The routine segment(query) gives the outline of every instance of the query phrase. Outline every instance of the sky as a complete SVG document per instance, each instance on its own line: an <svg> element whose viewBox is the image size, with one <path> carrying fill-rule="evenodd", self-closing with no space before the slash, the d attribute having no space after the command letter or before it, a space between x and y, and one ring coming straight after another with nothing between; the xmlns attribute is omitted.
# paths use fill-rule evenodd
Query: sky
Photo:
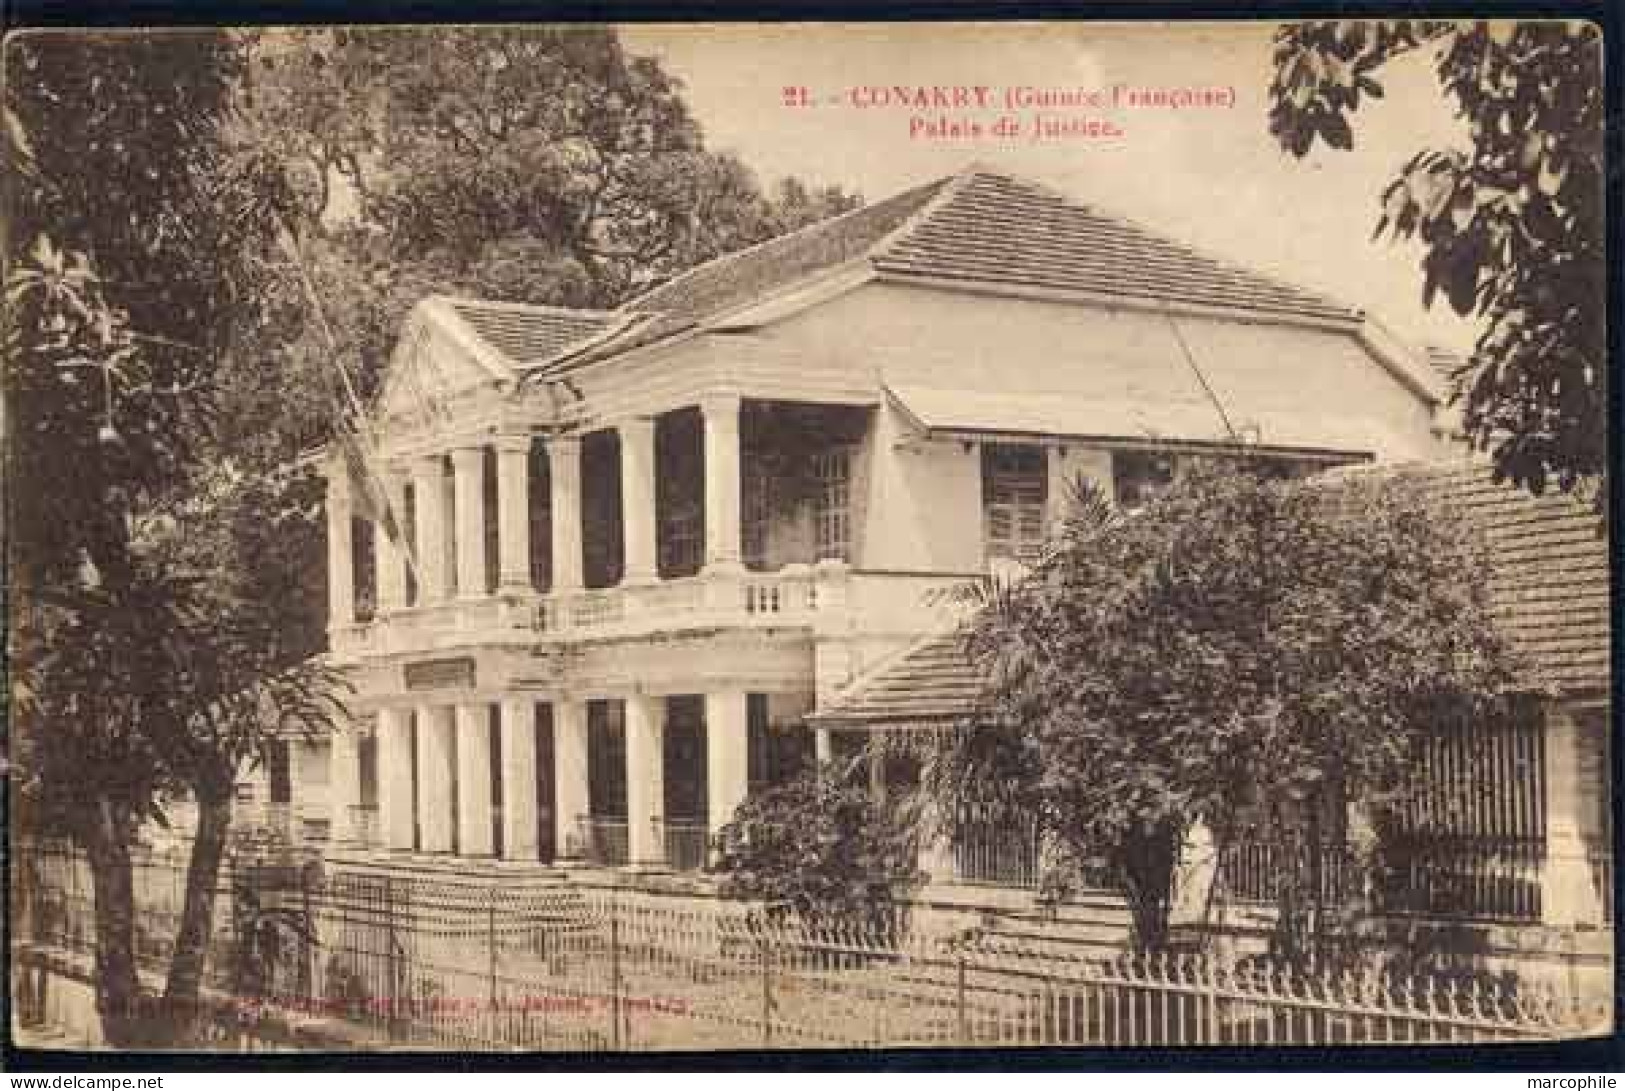
<svg viewBox="0 0 1625 1091"><path fill-rule="evenodd" d="M976 162L1033 179L1178 238L1193 246L1366 308L1403 337L1466 351L1477 330L1438 301L1432 310L1421 307L1420 246L1371 240L1383 187L1414 152L1426 146L1463 146L1467 136L1440 92L1426 53L1413 54L1381 70L1385 98L1361 101L1353 151L1316 150L1301 161L1280 150L1266 129L1272 24L1196 24L808 24L621 27L623 43L634 54L654 56L685 84L685 96L712 149L735 152L768 183L788 175L861 193L870 202ZM1113 86L1138 89L1216 89L1213 105L1192 107L1113 105ZM985 109L968 90L962 107L898 102L899 89L988 88ZM1067 91L1084 103L1067 107L1007 109L1002 97L1017 88ZM1037 115L1097 125L1097 134L1033 140ZM945 124L982 129L970 136L927 136ZM786 104L786 88L805 88L808 105ZM1008 115L1017 136L997 136L992 129ZM1098 135L1099 125L1112 125L1117 135Z"/></svg>

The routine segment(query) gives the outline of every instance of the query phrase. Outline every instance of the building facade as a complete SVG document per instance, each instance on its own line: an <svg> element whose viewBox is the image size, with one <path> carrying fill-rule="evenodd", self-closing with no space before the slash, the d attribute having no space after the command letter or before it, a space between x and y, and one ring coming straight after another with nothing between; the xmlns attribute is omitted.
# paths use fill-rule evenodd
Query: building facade
<svg viewBox="0 0 1625 1091"><path fill-rule="evenodd" d="M1036 547L1080 478L1127 505L1155 492L1190 458L1226 457L1239 440L1293 472L1355 462L1438 458L1450 432L1438 374L1362 312L1235 266L1021 180L977 167L699 267L610 313L431 297L410 313L374 414L392 528L336 456L328 465L330 655L355 683L350 729L326 743L300 745L282 793L311 830L340 845L440 856L685 870L703 864L706 841L751 789L862 740L862 729L808 716L841 703L843 692L952 619L954 587Z"/></svg>

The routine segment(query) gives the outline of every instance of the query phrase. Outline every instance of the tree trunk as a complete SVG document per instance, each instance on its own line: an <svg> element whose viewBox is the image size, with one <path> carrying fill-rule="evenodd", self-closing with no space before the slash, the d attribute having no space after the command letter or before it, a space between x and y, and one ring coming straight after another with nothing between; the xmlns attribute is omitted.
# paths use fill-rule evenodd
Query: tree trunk
<svg viewBox="0 0 1625 1091"><path fill-rule="evenodd" d="M135 958L135 912L130 841L133 823L127 807L104 799L92 805L81 833L90 866L94 893L96 1006L104 1038L111 1047L125 1049L145 1046L149 1027Z"/></svg>
<svg viewBox="0 0 1625 1091"><path fill-rule="evenodd" d="M1147 952L1164 950L1169 944L1172 885L1179 840L1178 832L1165 828L1146 836L1131 838L1122 845L1117 867L1124 879L1124 893L1131 915L1134 945L1139 950Z"/></svg>
<svg viewBox="0 0 1625 1091"><path fill-rule="evenodd" d="M220 867L223 860L231 821L230 787L221 792L216 784L197 789L198 825L189 860L183 909L167 980L163 1006L165 1019L178 1044L184 1044L192 1039L200 1009L200 989L212 939Z"/></svg>

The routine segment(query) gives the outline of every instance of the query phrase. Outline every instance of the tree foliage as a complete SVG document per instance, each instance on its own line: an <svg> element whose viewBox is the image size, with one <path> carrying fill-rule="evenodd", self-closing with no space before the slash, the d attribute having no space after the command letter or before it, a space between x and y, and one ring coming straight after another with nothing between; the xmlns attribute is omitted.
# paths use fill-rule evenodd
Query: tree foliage
<svg viewBox="0 0 1625 1091"><path fill-rule="evenodd" d="M922 880L918 870L918 823L872 799L866 785L825 767L747 797L717 836L718 858L713 869L722 875L719 891L725 897L762 901L771 909L791 911L812 922L863 922L871 928L886 929L893 923L897 895Z"/></svg>
<svg viewBox="0 0 1625 1091"><path fill-rule="evenodd" d="M313 480L277 465L287 446L261 439L288 427L285 415L265 414L248 427L232 377L264 370L301 323L280 290L276 235L288 195L278 170L231 128L230 107L243 56L232 38L213 32L138 36L37 35L8 39L8 184L12 199L6 289L6 413L11 422L9 569L14 641L13 738L22 791L15 816L31 830L70 835L86 848L96 884L98 1003L110 1041L149 1044L194 1005L235 778L285 729L319 733L334 720L334 680L310 655L309 617L263 565L314 529ZM130 850L139 828L184 794L198 802L202 816L164 1008L153 1021L135 975Z"/></svg>
<svg viewBox="0 0 1625 1091"><path fill-rule="evenodd" d="M323 237L313 251L323 289L372 378L387 355L405 309L433 290L520 302L588 307L610 307L702 261L854 206L857 201L835 189L812 191L792 179L768 196L738 158L708 150L681 96L680 83L652 59L627 55L612 29L592 26L441 28L431 35L376 27L265 34L256 40L248 101L254 124L292 169L308 220Z"/></svg>
<svg viewBox="0 0 1625 1091"><path fill-rule="evenodd" d="M1306 155L1318 140L1337 150L1354 146L1351 117L1366 99L1382 97L1382 67L1407 52L1429 50L1441 90L1468 126L1471 148L1419 148L1383 192L1375 235L1422 241L1423 300L1429 305L1441 294L1456 313L1484 320L1470 363L1458 377L1466 427L1477 445L1493 451L1497 474L1539 494L1552 482L1565 492L1594 485L1600 506L1607 466L1606 291L1604 209L1604 115L1601 36L1594 25L1583 23L1397 21L1304 23L1285 26L1276 36L1269 122L1271 132L1293 155Z"/></svg>
<svg viewBox="0 0 1625 1091"><path fill-rule="evenodd" d="M1327 792L1381 806L1402 790L1418 737L1450 716L1493 707L1511 675L1476 582L1474 552L1413 488L1369 476L1299 481L1273 480L1244 463L1193 469L1168 493L1127 515L1085 487L1062 534L1024 581L998 588L967 634L969 649L990 679L975 723L954 734L926 766L924 785L946 814L958 805L1037 816L1041 828L1071 860L1107 869L1129 897L1138 943L1152 948L1166 943L1170 888L1182 845L1194 821L1203 820L1222 847L1260 816L1287 840L1309 837Z"/></svg>

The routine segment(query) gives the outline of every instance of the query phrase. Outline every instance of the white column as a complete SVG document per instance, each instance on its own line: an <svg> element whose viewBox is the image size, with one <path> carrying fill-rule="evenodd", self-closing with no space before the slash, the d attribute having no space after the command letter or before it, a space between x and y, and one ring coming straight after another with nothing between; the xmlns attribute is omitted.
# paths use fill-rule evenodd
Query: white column
<svg viewBox="0 0 1625 1091"><path fill-rule="evenodd" d="M375 527L373 536L378 584L380 613L398 610L406 605L406 559L404 550L379 526ZM399 532L405 534L404 517L405 507L403 474L387 470L383 474L384 489Z"/></svg>
<svg viewBox="0 0 1625 1091"><path fill-rule="evenodd" d="M329 767L330 839L336 843L353 843L356 839L353 807L360 804L360 771L356 727L353 723L344 725L330 734Z"/></svg>
<svg viewBox="0 0 1625 1091"><path fill-rule="evenodd" d="M331 467L328 478L325 507L327 522L327 543L329 598L329 626L345 626L355 624L352 505L345 468L341 463Z"/></svg>
<svg viewBox="0 0 1625 1091"><path fill-rule="evenodd" d="M927 839L920 849L919 866L931 883L941 883L952 882L957 876L957 871L951 831L942 820L940 809L932 802L926 805L923 818Z"/></svg>
<svg viewBox="0 0 1625 1091"><path fill-rule="evenodd" d="M497 479L499 552L498 565L498 584L501 591L509 593L532 591L530 563L530 515L529 474L531 441L529 435L501 436L496 446L498 471Z"/></svg>
<svg viewBox="0 0 1625 1091"><path fill-rule="evenodd" d="M468 599L485 597L487 586L487 569L484 502L484 483L485 457L483 447L463 447L452 452L455 481L454 499L458 597Z"/></svg>
<svg viewBox="0 0 1625 1091"><path fill-rule="evenodd" d="M832 731L826 727L819 727L814 730L815 754L816 763L820 766L828 766L833 760Z"/></svg>
<svg viewBox="0 0 1625 1091"><path fill-rule="evenodd" d="M383 847L394 849L411 849L413 845L414 823L414 805L411 766L411 710L403 708L385 708L380 710L377 729L377 761L380 832Z"/></svg>
<svg viewBox="0 0 1625 1091"><path fill-rule="evenodd" d="M578 859L583 855L586 846L580 842L579 820L587 815L589 806L588 731L586 702L564 698L553 702L552 715L555 782L554 787L555 833L556 852L561 858Z"/></svg>
<svg viewBox="0 0 1625 1091"><path fill-rule="evenodd" d="M458 850L462 856L490 856L494 853L492 811L492 779L489 708L487 702L459 702L455 711L457 738L456 751Z"/></svg>
<svg viewBox="0 0 1625 1091"><path fill-rule="evenodd" d="M623 584L652 583L656 578L655 532L656 528L654 448L654 421L648 418L635 418L621 423L618 427L622 484L622 522L624 545Z"/></svg>
<svg viewBox="0 0 1625 1091"><path fill-rule="evenodd" d="M706 693L705 704L707 793L709 832L714 835L733 818L735 810L748 794L749 759L748 696L743 690Z"/></svg>
<svg viewBox="0 0 1625 1091"><path fill-rule="evenodd" d="M453 711L450 706L422 705L417 708L418 780L417 816L423 852L448 853L452 850L453 812L452 752L453 748Z"/></svg>
<svg viewBox="0 0 1625 1091"><path fill-rule="evenodd" d="M1601 904L1591 880L1589 855L1581 830L1579 807L1582 796L1579 727L1573 716L1556 701L1544 704L1546 829L1546 856L1541 886L1543 923L1553 927L1600 926L1602 922Z"/></svg>
<svg viewBox="0 0 1625 1091"><path fill-rule="evenodd" d="M663 816L664 785L663 766L664 700L634 693L625 699L626 773L629 866L656 866L664 862L664 843L654 825L654 818Z"/></svg>
<svg viewBox="0 0 1625 1091"><path fill-rule="evenodd" d="M550 588L555 593L567 593L580 590L583 585L583 558L581 496L581 444L578 437L554 437L547 442L550 488L551 572Z"/></svg>
<svg viewBox="0 0 1625 1091"><path fill-rule="evenodd" d="M500 715L503 845L504 859L535 861L538 857L537 775L535 737L535 705L527 696L506 698L501 704Z"/></svg>
<svg viewBox="0 0 1625 1091"><path fill-rule="evenodd" d="M443 602L447 596L445 505L444 477L442 455L431 455L420 459L414 467L415 535L418 566L418 604L425 605Z"/></svg>
<svg viewBox="0 0 1625 1091"><path fill-rule="evenodd" d="M701 402L704 431L705 566L712 571L738 571L741 567L740 491L741 487L740 414L741 399L735 395L713 395Z"/></svg>

